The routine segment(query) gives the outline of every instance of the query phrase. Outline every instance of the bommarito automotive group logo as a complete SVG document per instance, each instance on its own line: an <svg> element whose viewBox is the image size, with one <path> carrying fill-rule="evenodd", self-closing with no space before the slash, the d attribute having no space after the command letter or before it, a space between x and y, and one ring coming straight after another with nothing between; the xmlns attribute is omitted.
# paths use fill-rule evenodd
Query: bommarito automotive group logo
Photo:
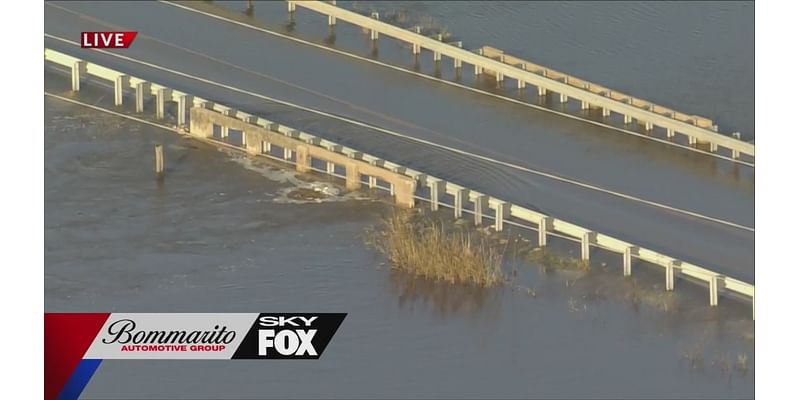
<svg viewBox="0 0 800 400"><path fill-rule="evenodd" d="M45 318L45 382L47 398L77 398L103 359L316 359L320 358L346 316L344 313L257 313L208 314L200 313L165 314L159 313L130 313L66 314L46 313Z"/></svg>

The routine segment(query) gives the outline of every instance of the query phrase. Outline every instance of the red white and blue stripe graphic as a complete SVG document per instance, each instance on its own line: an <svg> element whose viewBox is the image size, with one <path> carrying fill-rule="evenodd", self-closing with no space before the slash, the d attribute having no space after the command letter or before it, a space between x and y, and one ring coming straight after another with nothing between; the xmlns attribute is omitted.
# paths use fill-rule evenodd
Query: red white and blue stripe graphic
<svg viewBox="0 0 800 400"><path fill-rule="evenodd" d="M76 400L104 359L318 359L347 315L342 313L139 313L45 313L45 399Z"/></svg>

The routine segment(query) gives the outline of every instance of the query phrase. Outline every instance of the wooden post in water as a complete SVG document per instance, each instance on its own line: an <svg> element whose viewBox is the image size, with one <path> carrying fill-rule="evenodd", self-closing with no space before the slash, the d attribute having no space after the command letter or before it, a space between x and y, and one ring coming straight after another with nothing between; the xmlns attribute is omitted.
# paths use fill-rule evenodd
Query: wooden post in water
<svg viewBox="0 0 800 400"><path fill-rule="evenodd" d="M155 172L158 179L163 179L164 171L164 162L163 149L163 145L157 144L155 147Z"/></svg>

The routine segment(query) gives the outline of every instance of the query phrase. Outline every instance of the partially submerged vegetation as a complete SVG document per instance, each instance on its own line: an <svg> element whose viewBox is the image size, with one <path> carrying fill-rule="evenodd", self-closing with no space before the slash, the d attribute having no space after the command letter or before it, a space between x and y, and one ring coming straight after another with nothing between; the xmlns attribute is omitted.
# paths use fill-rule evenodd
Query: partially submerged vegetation
<svg viewBox="0 0 800 400"><path fill-rule="evenodd" d="M396 213L384 219L381 227L369 233L368 242L389 259L393 269L434 280L438 280L456 284L468 284L483 287L497 286L505 282L501 267L503 260L503 250L499 249L483 236L476 232L471 232L465 229L453 229L440 222L436 222L413 211Z"/></svg>

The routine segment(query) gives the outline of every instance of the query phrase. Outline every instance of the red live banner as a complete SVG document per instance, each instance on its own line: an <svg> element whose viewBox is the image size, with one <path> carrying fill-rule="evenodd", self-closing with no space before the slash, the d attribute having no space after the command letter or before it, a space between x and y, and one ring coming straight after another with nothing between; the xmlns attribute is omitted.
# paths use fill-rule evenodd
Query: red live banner
<svg viewBox="0 0 800 400"><path fill-rule="evenodd" d="M137 35L137 32L81 32L81 48L128 48L132 43Z"/></svg>

